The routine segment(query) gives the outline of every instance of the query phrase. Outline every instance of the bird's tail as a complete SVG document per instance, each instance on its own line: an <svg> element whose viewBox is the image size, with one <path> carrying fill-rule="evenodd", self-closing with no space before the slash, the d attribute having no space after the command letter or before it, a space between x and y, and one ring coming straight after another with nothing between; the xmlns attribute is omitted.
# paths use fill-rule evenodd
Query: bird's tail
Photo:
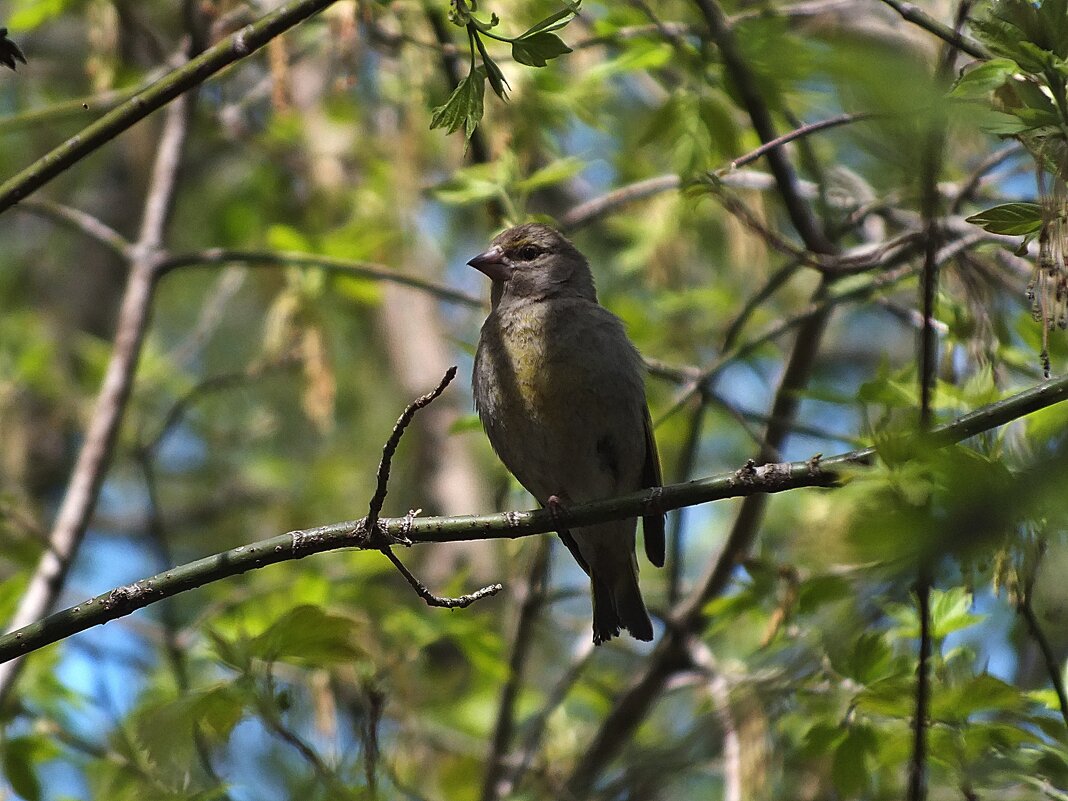
<svg viewBox="0 0 1068 801"><path fill-rule="evenodd" d="M619 634L621 629L625 629L638 640L649 641L653 639L652 625L639 588L637 576L637 565L632 563L624 568L611 571L593 571L592 577L593 623L593 640L595 644L600 644Z"/></svg>

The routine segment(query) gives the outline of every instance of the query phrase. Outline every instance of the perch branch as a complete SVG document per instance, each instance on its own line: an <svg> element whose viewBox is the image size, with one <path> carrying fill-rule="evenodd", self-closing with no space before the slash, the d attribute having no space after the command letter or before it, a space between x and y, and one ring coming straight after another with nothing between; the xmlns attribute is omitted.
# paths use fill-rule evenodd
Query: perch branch
<svg viewBox="0 0 1068 801"><path fill-rule="evenodd" d="M346 521L310 529L298 530L209 556L102 594L0 637L0 664L74 634L118 618L163 599L215 581L269 565L341 548L379 549L381 544L369 541L363 521ZM818 460L745 467L694 481L634 493L624 496L573 506L567 512L575 527L730 498L781 492L804 487L828 487L836 485L841 467L869 463L875 453L872 447ZM451 542L522 537L555 531L559 524L549 509L478 516L381 518L378 525L390 540L408 539L414 543ZM931 447L943 446L960 441L1068 399L1068 376L1040 384L1009 398L985 406L931 432Z"/></svg>

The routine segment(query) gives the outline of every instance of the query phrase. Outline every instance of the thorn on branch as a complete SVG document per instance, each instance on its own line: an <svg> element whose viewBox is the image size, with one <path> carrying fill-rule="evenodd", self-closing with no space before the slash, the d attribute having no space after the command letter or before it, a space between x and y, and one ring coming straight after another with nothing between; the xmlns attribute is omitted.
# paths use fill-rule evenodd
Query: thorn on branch
<svg viewBox="0 0 1068 801"><path fill-rule="evenodd" d="M457 367L453 366L448 369L436 388L409 404L397 421L383 448L383 455L378 469L376 491L369 504L368 515L357 530L362 529L369 545L378 548L393 564L419 596L430 606L444 608L465 608L483 598L494 595L504 588L500 583L484 587L473 593L454 598L436 596L411 573L391 550L393 544L412 545L407 535L421 509L411 510L406 514L400 536L392 537L380 524L380 515L387 493L392 459L404 433L418 411L427 406L440 396L456 375Z"/></svg>

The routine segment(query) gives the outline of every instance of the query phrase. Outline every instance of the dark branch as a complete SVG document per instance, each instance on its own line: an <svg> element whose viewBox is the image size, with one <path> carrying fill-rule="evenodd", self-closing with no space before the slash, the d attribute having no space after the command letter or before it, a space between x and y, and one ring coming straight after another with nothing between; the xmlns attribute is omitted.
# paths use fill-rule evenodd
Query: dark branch
<svg viewBox="0 0 1068 801"><path fill-rule="evenodd" d="M408 570L390 548L392 541L385 527L380 527L380 513L388 492L388 483L392 460L403 434L417 413L438 398L455 377L457 366L451 366L435 389L409 404L397 421L383 448L383 454L378 468L376 490L370 502L367 517L357 525L353 533L364 536L388 558L415 591L429 606L443 608L464 608L483 598L494 595L502 589L502 584L489 585L473 593L454 598L436 596ZM413 510L405 517L406 527L410 529L418 512ZM405 544L410 544L408 537L402 532L400 536L392 539Z"/></svg>

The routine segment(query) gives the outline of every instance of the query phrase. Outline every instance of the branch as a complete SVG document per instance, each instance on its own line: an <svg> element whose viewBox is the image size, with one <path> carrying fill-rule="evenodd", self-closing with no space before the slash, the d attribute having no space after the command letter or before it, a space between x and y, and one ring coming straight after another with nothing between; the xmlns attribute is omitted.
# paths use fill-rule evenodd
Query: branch
<svg viewBox="0 0 1068 801"><path fill-rule="evenodd" d="M434 390L418 398L407 406L397 421L383 448L383 453L377 473L376 490L369 504L369 509L365 524L365 528L371 538L377 536L377 526L381 510L388 492L388 482L393 456L406 429L418 411L427 406L440 396L455 377L457 370L457 366L452 366L446 372L442 379ZM413 518L415 513L410 513Z"/></svg>
<svg viewBox="0 0 1068 801"><path fill-rule="evenodd" d="M710 174L718 177L747 165L776 148L819 131L859 121L867 120L880 116L872 112L860 112L856 113L845 113L826 119L803 125L787 133L770 140L724 167Z"/></svg>
<svg viewBox="0 0 1068 801"><path fill-rule="evenodd" d="M0 186L0 212L4 211L131 126L188 90L202 83L225 67L253 53L269 41L300 22L332 4L336 0L297 0L245 27L136 94Z"/></svg>
<svg viewBox="0 0 1068 801"><path fill-rule="evenodd" d="M933 34L951 46L977 59L986 60L992 56L980 43L944 24L932 17L915 4L898 0L882 0L883 3L891 7L905 20L916 25Z"/></svg>
<svg viewBox="0 0 1068 801"><path fill-rule="evenodd" d="M755 79L737 47L734 36L721 9L715 0L696 0L712 38L719 49L727 76L731 79L761 141L766 145L778 138L771 115ZM809 250L817 254L832 255L836 249L827 239L818 222L799 191L796 173L782 149L776 147L767 152L768 163L777 183L786 211L799 235Z"/></svg>
<svg viewBox="0 0 1068 801"><path fill-rule="evenodd" d="M363 520L336 523L310 529L298 530L206 557L112 590L0 637L0 664L89 628L114 620L181 592L269 565L341 548L377 550L381 547L368 536ZM670 510L724 499L782 492L805 487L829 487L837 484L839 468L868 463L876 453L872 447L822 459L758 466L750 464L741 469L683 483L569 507L568 520L576 527ZM377 525L387 538L425 544L493 539L511 539L556 531L559 524L549 509L477 516L381 518ZM933 429L930 441L931 447L940 447L960 441L1068 399L1068 376L1042 383L1009 398L985 406L949 424Z"/></svg>
<svg viewBox="0 0 1068 801"><path fill-rule="evenodd" d="M126 261L131 257L132 244L124 236L98 218L79 209L50 201L37 199L28 199L18 206L19 210L28 212L67 226L104 246Z"/></svg>
<svg viewBox="0 0 1068 801"><path fill-rule="evenodd" d="M452 365L447 371L435 389L417 399L408 405L396 423L383 448L383 454L377 473L376 490L370 502L367 517L359 523L353 533L365 535L392 563L417 593L429 606L443 608L464 608L485 597L494 595L502 589L502 584L489 585L471 594L450 598L436 596L409 571L392 551L388 531L380 526L380 515L387 493L392 459L405 431L417 412L427 406L439 397L456 375L457 367ZM409 529L412 525L418 511L412 509L405 519ZM408 545L410 541L403 532L395 541Z"/></svg>
<svg viewBox="0 0 1068 801"><path fill-rule="evenodd" d="M401 273L386 266L367 262L355 261L315 254L285 251L234 250L215 248L203 251L169 256L160 261L159 272L161 277L179 268L237 263L253 267L273 267L277 266L314 267L340 274L391 282L424 291L442 300L476 308L484 308L485 304L479 298L413 275Z"/></svg>
<svg viewBox="0 0 1068 801"><path fill-rule="evenodd" d="M1017 611L1025 620L1029 633L1038 645L1043 657L1045 667L1056 693L1062 717L1068 728L1068 693L1065 686L1062 664L1055 654L1050 641L1043 630L1033 607L1033 590L1038 571L1038 561L1032 566L1030 574L1025 581L1016 607ZM1044 552L1044 546L1039 553L1040 559Z"/></svg>
<svg viewBox="0 0 1068 801"><path fill-rule="evenodd" d="M132 386L154 292L157 257L174 188L189 119L190 103L187 97L169 107L154 166L138 241L131 251L131 267L120 309L113 350L88 428L69 483L49 537L49 543L11 621L10 628L18 629L39 618L51 608L63 587L67 572L85 533L112 455L114 445ZM0 668L0 707L5 702L16 680L21 662L17 661Z"/></svg>
<svg viewBox="0 0 1068 801"><path fill-rule="evenodd" d="M615 209L631 202L680 188L683 182L676 174L658 176L629 184L575 206L559 218L559 227L565 234L585 226Z"/></svg>

